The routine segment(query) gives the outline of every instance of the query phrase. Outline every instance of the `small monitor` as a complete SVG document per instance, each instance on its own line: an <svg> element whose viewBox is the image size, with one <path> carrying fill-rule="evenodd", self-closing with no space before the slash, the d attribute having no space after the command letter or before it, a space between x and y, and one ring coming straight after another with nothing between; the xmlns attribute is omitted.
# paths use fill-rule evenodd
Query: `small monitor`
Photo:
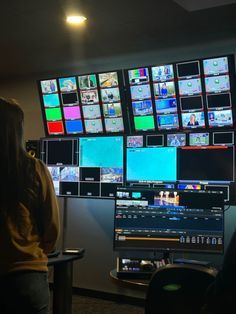
<svg viewBox="0 0 236 314"><path fill-rule="evenodd" d="M49 108L45 109L46 120L49 121L57 121L62 119L62 115L61 108Z"/></svg>
<svg viewBox="0 0 236 314"><path fill-rule="evenodd" d="M189 145L192 146L205 146L209 145L209 133L190 133L189 136Z"/></svg>
<svg viewBox="0 0 236 314"><path fill-rule="evenodd" d="M185 146L186 144L186 134L182 134L178 133L176 134L167 134L167 146L174 146L172 147Z"/></svg>
<svg viewBox="0 0 236 314"><path fill-rule="evenodd" d="M81 115L80 108L79 106L73 106L69 107L63 107L64 118L67 120L81 119Z"/></svg>
<svg viewBox="0 0 236 314"><path fill-rule="evenodd" d="M234 132L214 132L213 135L213 145L234 145Z"/></svg>
<svg viewBox="0 0 236 314"><path fill-rule="evenodd" d="M45 94L47 95L43 95L43 101L44 107L58 107L60 106L60 102L59 95L57 94Z"/></svg>
<svg viewBox="0 0 236 314"><path fill-rule="evenodd" d="M146 146L149 147L153 147L164 146L164 135L147 135L146 140Z"/></svg>
<svg viewBox="0 0 236 314"><path fill-rule="evenodd" d="M87 119L85 120L84 121L85 125L85 129L86 133L102 133L103 131L103 127L101 119Z"/></svg>
<svg viewBox="0 0 236 314"><path fill-rule="evenodd" d="M58 91L57 83L56 79L52 79L48 80L44 80L40 82L41 88L43 94L47 94L54 93Z"/></svg>
<svg viewBox="0 0 236 314"><path fill-rule="evenodd" d="M231 95L230 93L218 93L214 94L211 94L207 95L207 105L208 109L219 109L228 108L232 106Z"/></svg>
<svg viewBox="0 0 236 314"><path fill-rule="evenodd" d="M198 78L194 78L196 79L179 80L178 82L179 88L179 92L180 96L189 95L201 94L202 93L201 80Z"/></svg>
<svg viewBox="0 0 236 314"><path fill-rule="evenodd" d="M102 102L106 103L110 103L119 102L120 100L120 94L119 89L118 87L114 87L114 88L105 89L101 89L101 94Z"/></svg>
<svg viewBox="0 0 236 314"><path fill-rule="evenodd" d="M115 118L106 118L105 121L105 128L106 132L110 133L110 132L112 133L123 132L124 130L123 118L119 117L117 118L113 117Z"/></svg>
<svg viewBox="0 0 236 314"><path fill-rule="evenodd" d="M118 86L118 76L117 72L108 72L106 73L100 73L99 76L99 80L100 88L108 88Z"/></svg>
<svg viewBox="0 0 236 314"><path fill-rule="evenodd" d="M43 157L46 164L50 166L70 166L77 165L78 161L78 143L77 139L59 138L55 139L43 139L42 148L43 146Z"/></svg>
<svg viewBox="0 0 236 314"><path fill-rule="evenodd" d="M155 130L154 118L151 114L150 116L135 116L134 119L134 123L135 129L136 131L140 131Z"/></svg>
<svg viewBox="0 0 236 314"><path fill-rule="evenodd" d="M65 124L66 132L69 134L79 134L84 132L82 122L81 120L67 120L66 122L65 120Z"/></svg>
<svg viewBox="0 0 236 314"><path fill-rule="evenodd" d="M182 122L183 128L192 128L205 127L205 123L204 112L202 111L200 112L194 112L182 113Z"/></svg>
<svg viewBox="0 0 236 314"><path fill-rule="evenodd" d="M101 113L100 106L98 105L85 105L87 106L82 106L82 108L84 119L96 119L101 117Z"/></svg>
<svg viewBox="0 0 236 314"><path fill-rule="evenodd" d="M178 114L165 114L163 115L157 115L157 120L158 128L161 129L178 129L179 127L179 123Z"/></svg>
<svg viewBox="0 0 236 314"><path fill-rule="evenodd" d="M71 105L78 104L79 100L78 102L78 94L75 92L76 93L72 92L74 93L63 93L61 94L62 100L63 105Z"/></svg>
<svg viewBox="0 0 236 314"><path fill-rule="evenodd" d="M49 135L63 135L64 133L64 129L63 122L61 121L47 121L47 130Z"/></svg>
<svg viewBox="0 0 236 314"><path fill-rule="evenodd" d="M200 72L199 61L189 61L191 62L178 63L177 66L177 74L179 78L193 77L197 77L200 76Z"/></svg>
<svg viewBox="0 0 236 314"><path fill-rule="evenodd" d="M68 77L66 78L59 78L59 87L61 92L68 92L75 91L77 89L76 78L74 77Z"/></svg>
<svg viewBox="0 0 236 314"><path fill-rule="evenodd" d="M207 59L203 60L204 73L206 76L213 75L228 73L229 71L228 62L228 58L226 57L218 57L220 58L215 58Z"/></svg>
<svg viewBox="0 0 236 314"><path fill-rule="evenodd" d="M228 91L230 90L230 86L229 77L228 75L222 75L220 76L207 77L205 78L206 92L208 93L212 93Z"/></svg>
<svg viewBox="0 0 236 314"><path fill-rule="evenodd" d="M170 81L172 82L167 82L155 83L154 86L154 95L156 99L161 98L171 97L175 97L176 94L174 82Z"/></svg>
<svg viewBox="0 0 236 314"><path fill-rule="evenodd" d="M226 110L216 110L208 111L208 119L209 127L220 127L227 126L232 127L233 125L233 121L232 110L230 109Z"/></svg>
<svg viewBox="0 0 236 314"><path fill-rule="evenodd" d="M167 98L165 99L156 99L155 102L156 108L156 112L160 114L165 113L173 113L177 112L177 102L176 98Z"/></svg>
<svg viewBox="0 0 236 314"><path fill-rule="evenodd" d="M173 80L174 78L174 76L173 65L171 64L167 65L152 67L152 76L153 82L164 81Z"/></svg>
<svg viewBox="0 0 236 314"><path fill-rule="evenodd" d="M98 91L95 89L91 90L81 90L81 100L82 104L88 105L91 104L95 104L99 102Z"/></svg>
<svg viewBox="0 0 236 314"><path fill-rule="evenodd" d="M121 103L119 102L117 103L111 103L103 104L103 113L105 118L111 118L120 117L122 116L122 112Z"/></svg>
<svg viewBox="0 0 236 314"><path fill-rule="evenodd" d="M133 115L135 116L140 115L151 115L153 114L153 110L152 101L150 100L143 100L141 101L133 101L132 104Z"/></svg>
<svg viewBox="0 0 236 314"><path fill-rule="evenodd" d="M87 75L79 76L78 79L79 83L79 87L81 90L92 89L97 88L97 82L96 75L94 74L89 74L91 75Z"/></svg>
<svg viewBox="0 0 236 314"><path fill-rule="evenodd" d="M132 100L138 100L149 99L151 98L151 94L150 85L148 84L143 84L145 85L140 85L132 86L130 87L131 95Z"/></svg>
<svg viewBox="0 0 236 314"><path fill-rule="evenodd" d="M149 82L149 73L148 68L140 68L136 69L128 70L129 80L130 85L144 83Z"/></svg>
<svg viewBox="0 0 236 314"><path fill-rule="evenodd" d="M136 147L143 147L143 136L127 136L127 147L133 148Z"/></svg>
<svg viewBox="0 0 236 314"><path fill-rule="evenodd" d="M181 110L184 111L201 110L203 110L203 100L202 96L192 96L190 97L181 97L180 100Z"/></svg>

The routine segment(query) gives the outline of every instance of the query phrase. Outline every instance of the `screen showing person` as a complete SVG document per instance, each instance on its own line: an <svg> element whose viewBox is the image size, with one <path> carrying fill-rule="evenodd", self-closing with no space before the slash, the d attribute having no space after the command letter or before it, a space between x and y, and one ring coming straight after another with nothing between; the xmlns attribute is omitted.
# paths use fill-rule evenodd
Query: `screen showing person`
<svg viewBox="0 0 236 314"><path fill-rule="evenodd" d="M133 69L128 71L129 81L130 85L135 84L144 83L149 82L149 73L148 68L141 68L137 69Z"/></svg>
<svg viewBox="0 0 236 314"><path fill-rule="evenodd" d="M154 92L155 98L157 98L174 97L176 93L175 90L174 82L161 82L163 83L158 83L154 84Z"/></svg>
<svg viewBox="0 0 236 314"><path fill-rule="evenodd" d="M168 114L164 115L157 115L157 121L159 130L160 129L178 129L179 127L179 122L178 115L176 114Z"/></svg>
<svg viewBox="0 0 236 314"><path fill-rule="evenodd" d="M189 95L200 94L202 93L201 80L198 78L195 79L181 80L178 81L179 91L180 96L185 95Z"/></svg>
<svg viewBox="0 0 236 314"><path fill-rule="evenodd" d="M184 134L167 134L167 146L174 146L172 147L185 146L186 144L186 135Z"/></svg>
<svg viewBox="0 0 236 314"><path fill-rule="evenodd" d="M85 129L86 133L102 133L103 131L102 121L99 119L93 119L89 120L85 119L84 121L85 125Z"/></svg>
<svg viewBox="0 0 236 314"><path fill-rule="evenodd" d="M193 113L182 113L182 124L184 128L192 128L201 127L205 127L205 123L204 112L195 112Z"/></svg>
<svg viewBox="0 0 236 314"><path fill-rule="evenodd" d="M174 79L174 76L173 65L171 64L167 65L152 67L152 76L153 82L163 81L172 80Z"/></svg>
<svg viewBox="0 0 236 314"><path fill-rule="evenodd" d="M157 113L166 113L177 112L177 102L176 98L168 98L166 99L157 99L155 100L156 110Z"/></svg>
<svg viewBox="0 0 236 314"><path fill-rule="evenodd" d="M104 103L115 102L119 102L120 100L120 95L119 88L117 87L114 88L104 89L101 90L101 94L102 100Z"/></svg>
<svg viewBox="0 0 236 314"><path fill-rule="evenodd" d="M138 101L132 102L132 105L133 113L135 116L140 115L149 115L153 114L152 100L144 100L142 101Z"/></svg>
<svg viewBox="0 0 236 314"><path fill-rule="evenodd" d="M206 92L208 93L213 92L217 92L228 91L230 90L230 86L229 77L228 75L223 75L219 76L207 77L205 79Z"/></svg>
<svg viewBox="0 0 236 314"><path fill-rule="evenodd" d="M121 117L122 115L121 103L109 103L107 104L103 104L103 111L104 117Z"/></svg>
<svg viewBox="0 0 236 314"><path fill-rule="evenodd" d="M215 58L207 59L203 60L204 74L207 75L215 75L219 74L228 73L229 71L228 62L228 58L226 57L221 57L219 58Z"/></svg>
<svg viewBox="0 0 236 314"><path fill-rule="evenodd" d="M210 127L216 127L229 126L233 126L233 121L232 110L217 110L213 111L209 111L208 114L208 122Z"/></svg>
<svg viewBox="0 0 236 314"><path fill-rule="evenodd" d="M81 92L81 100L82 104L91 104L98 103L99 101L98 95L98 91L95 89L96 90L82 91Z"/></svg>
<svg viewBox="0 0 236 314"><path fill-rule="evenodd" d="M99 79L100 87L102 88L106 88L118 86L118 77L117 72L109 72L107 73L103 73L99 74Z"/></svg>
<svg viewBox="0 0 236 314"><path fill-rule="evenodd" d="M143 147L143 136L127 136L127 147Z"/></svg>
<svg viewBox="0 0 236 314"><path fill-rule="evenodd" d="M233 106L232 105L231 94L229 93L215 93L217 94L213 94L207 95L207 108L210 109L221 109L229 107Z"/></svg>
<svg viewBox="0 0 236 314"><path fill-rule="evenodd" d="M149 83L144 85L132 86L130 87L131 95L132 100L138 100L147 99L151 98L151 92Z"/></svg>
<svg viewBox="0 0 236 314"><path fill-rule="evenodd" d="M77 89L76 78L74 77L68 77L66 78L59 78L59 87L61 92L68 92L75 91Z"/></svg>
<svg viewBox="0 0 236 314"><path fill-rule="evenodd" d="M124 130L123 118L108 118L110 119L105 119L105 128L106 132L123 132Z"/></svg>
<svg viewBox="0 0 236 314"><path fill-rule="evenodd" d="M99 118L101 117L101 113L100 106L98 105L85 105L87 106L82 106L83 113L84 119L94 119Z"/></svg>
<svg viewBox="0 0 236 314"><path fill-rule="evenodd" d="M97 88L97 81L96 76L95 74L91 74L89 75L79 76L78 79L79 83L79 87L81 90Z"/></svg>
<svg viewBox="0 0 236 314"><path fill-rule="evenodd" d="M54 93L58 91L57 83L56 79L53 79L49 80L45 80L40 82L41 86L42 93L45 94Z"/></svg>
<svg viewBox="0 0 236 314"><path fill-rule="evenodd" d="M209 145L209 133L190 133L189 138L189 145L192 146L205 146Z"/></svg>

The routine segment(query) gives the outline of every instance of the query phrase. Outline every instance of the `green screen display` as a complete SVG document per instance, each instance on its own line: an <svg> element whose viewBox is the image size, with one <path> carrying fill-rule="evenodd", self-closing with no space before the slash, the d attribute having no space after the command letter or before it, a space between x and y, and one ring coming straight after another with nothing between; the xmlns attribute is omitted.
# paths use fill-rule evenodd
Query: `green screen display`
<svg viewBox="0 0 236 314"><path fill-rule="evenodd" d="M59 108L55 108L51 109L52 108L48 109L45 110L46 114L46 119L49 121L54 121L61 120L62 118L61 109Z"/></svg>
<svg viewBox="0 0 236 314"><path fill-rule="evenodd" d="M143 131L147 130L151 130L155 129L154 121L154 117L152 116L137 116L139 117L134 117L135 130L143 130Z"/></svg>

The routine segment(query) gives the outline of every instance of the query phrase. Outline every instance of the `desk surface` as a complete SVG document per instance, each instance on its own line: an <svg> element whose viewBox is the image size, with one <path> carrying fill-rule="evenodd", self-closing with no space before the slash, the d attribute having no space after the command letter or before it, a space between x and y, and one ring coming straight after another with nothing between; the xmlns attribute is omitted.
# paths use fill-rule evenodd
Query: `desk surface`
<svg viewBox="0 0 236 314"><path fill-rule="evenodd" d="M84 255L85 250L82 247L79 252L76 254L63 254L61 253L57 256L53 257L49 257L48 260L48 266L53 266L51 265L66 263L76 260L81 259Z"/></svg>

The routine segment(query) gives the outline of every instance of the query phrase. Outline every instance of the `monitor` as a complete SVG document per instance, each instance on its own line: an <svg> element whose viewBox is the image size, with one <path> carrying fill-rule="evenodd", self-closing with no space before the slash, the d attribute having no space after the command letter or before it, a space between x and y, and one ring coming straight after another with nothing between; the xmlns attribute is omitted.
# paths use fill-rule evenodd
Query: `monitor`
<svg viewBox="0 0 236 314"><path fill-rule="evenodd" d="M205 80L206 92L209 93L216 93L220 92L229 91L230 90L230 86L229 77L228 75L220 75L222 76L218 76L206 77Z"/></svg>
<svg viewBox="0 0 236 314"><path fill-rule="evenodd" d="M113 240L113 249L120 252L129 251L145 252L149 251L170 253L173 252L185 252L222 254L224 250L224 212L223 191L181 190L159 188L123 187L118 187L116 192L115 201Z"/></svg>
<svg viewBox="0 0 236 314"><path fill-rule="evenodd" d="M213 135L213 145L234 145L234 132L230 132L232 131L228 132L214 132Z"/></svg>
<svg viewBox="0 0 236 314"><path fill-rule="evenodd" d="M174 134L167 134L167 146L174 146L172 147L185 146L186 144L186 134L176 133Z"/></svg>
<svg viewBox="0 0 236 314"><path fill-rule="evenodd" d="M180 96L189 95L201 94L202 93L201 80L198 78L193 78L195 79L180 80L178 81L179 91Z"/></svg>
<svg viewBox="0 0 236 314"><path fill-rule="evenodd" d="M126 153L126 168L127 182L134 183L140 183L142 182L147 183L151 183L159 181L177 181L177 152L176 147L147 147L143 148L139 148L127 148Z"/></svg>
<svg viewBox="0 0 236 314"><path fill-rule="evenodd" d="M128 71L129 81L130 85L143 83L148 82L149 82L149 73L148 68L140 68L136 69L132 69Z"/></svg>
<svg viewBox="0 0 236 314"><path fill-rule="evenodd" d="M60 78L59 81L59 87L61 92L68 92L75 91L77 90L77 86L76 79L75 77L67 77L65 78Z"/></svg>
<svg viewBox="0 0 236 314"><path fill-rule="evenodd" d="M146 147L153 147L164 146L164 135L162 134L158 135L147 135L146 138Z"/></svg>
<svg viewBox="0 0 236 314"><path fill-rule="evenodd" d="M209 145L209 133L190 133L189 136L189 145L192 146L205 146Z"/></svg>
<svg viewBox="0 0 236 314"><path fill-rule="evenodd" d="M199 77L200 75L200 65L198 60L196 61L192 61L180 63L177 63L177 74L178 78L196 77Z"/></svg>
<svg viewBox="0 0 236 314"><path fill-rule="evenodd" d="M48 166L76 166L78 163L78 140L75 138L46 138L42 139L42 149L41 153L42 159Z"/></svg>
<svg viewBox="0 0 236 314"><path fill-rule="evenodd" d="M152 78L153 82L164 81L173 80L174 78L174 74L173 65L171 64L167 65L159 66L152 67Z"/></svg>
<svg viewBox="0 0 236 314"><path fill-rule="evenodd" d="M229 71L228 58L226 57L217 57L219 58L215 58L207 59L203 60L204 73L206 76L213 75L228 73Z"/></svg>

